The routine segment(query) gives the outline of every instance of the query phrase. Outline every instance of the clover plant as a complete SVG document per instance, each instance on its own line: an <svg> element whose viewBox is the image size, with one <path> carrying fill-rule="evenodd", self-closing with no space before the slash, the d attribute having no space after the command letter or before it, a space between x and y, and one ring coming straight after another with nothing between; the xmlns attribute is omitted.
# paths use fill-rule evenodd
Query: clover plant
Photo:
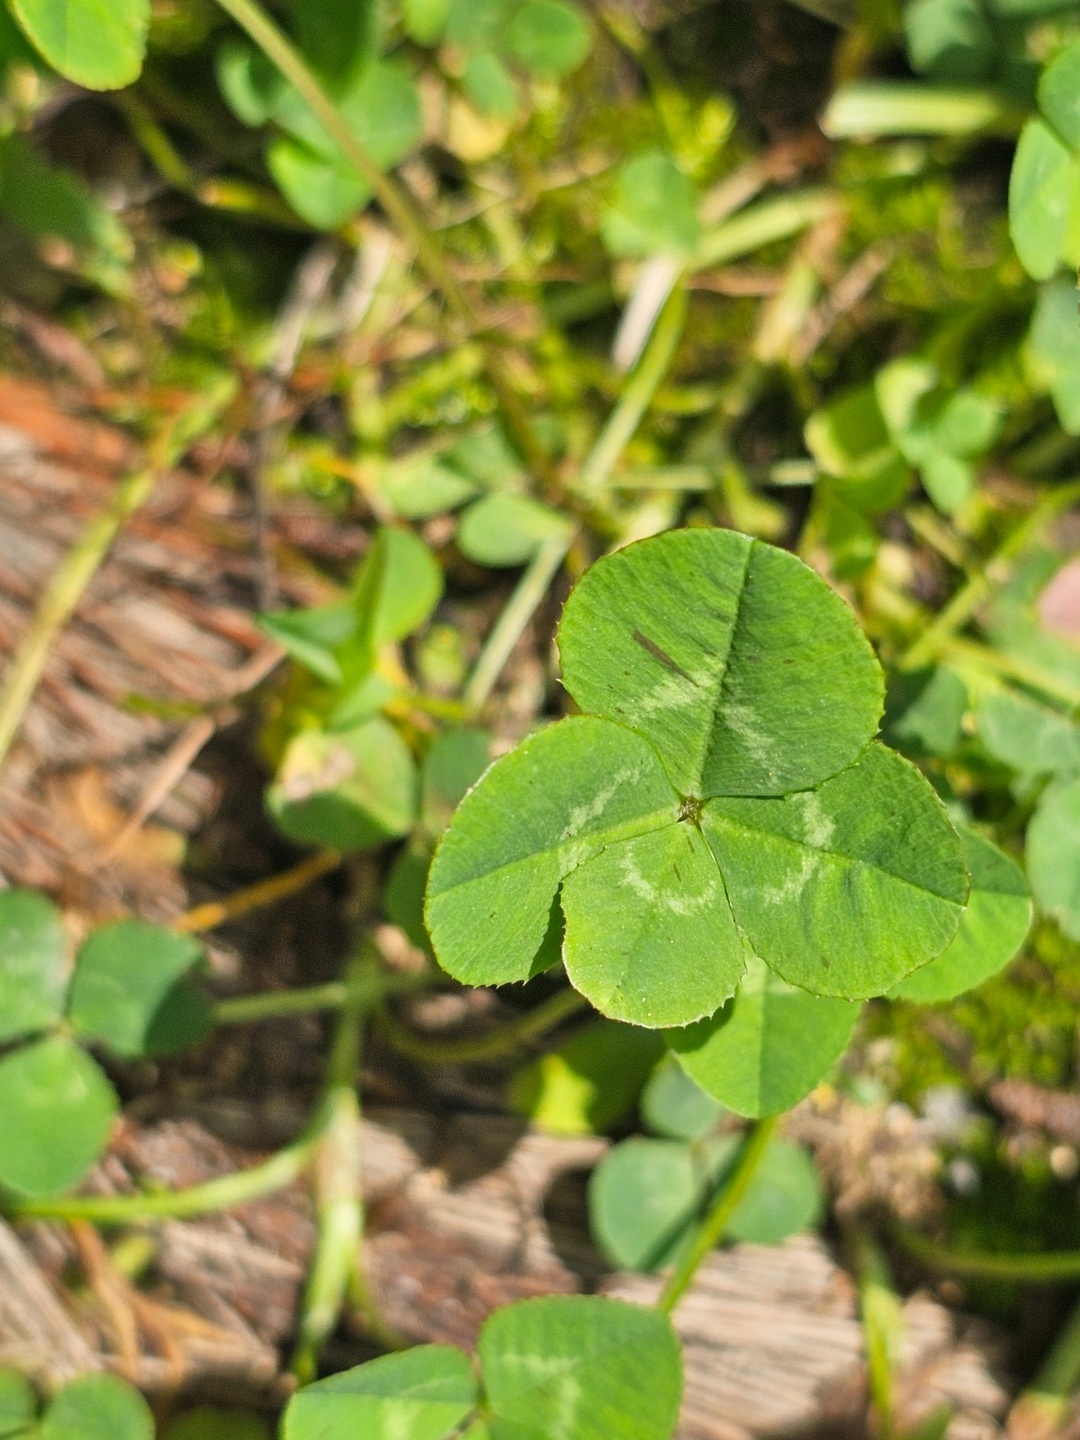
<svg viewBox="0 0 1080 1440"><path fill-rule="evenodd" d="M36 891L11 890L0 893L0 954L4 958L0 994L0 1187L24 1196L48 1195L77 1185L103 1152L120 1106L110 1081L84 1047L98 1046L119 1059L170 1055L204 1038L212 1024L209 1004L194 978L203 954L194 940L138 920L125 920L96 929L79 948L72 967L59 912Z"/></svg>
<svg viewBox="0 0 1080 1440"><path fill-rule="evenodd" d="M0 1371L0 1440L15 1440L19 1437L35 1440L153 1440L155 1432L153 1417L146 1402L138 1392L114 1376L101 1373L90 1373L79 1377L62 1386L38 1415L38 1402L32 1388L21 1376L10 1371Z"/></svg>
<svg viewBox="0 0 1080 1440"><path fill-rule="evenodd" d="M884 699L881 669L845 603L792 555L734 532L690 529L639 542L596 563L571 594L558 631L564 684L585 713L550 725L496 763L466 797L435 854L428 883L426 915L437 957L447 972L472 985L519 983L553 962L545 939L554 923L568 979L603 1016L659 1030L698 1081L743 1115L774 1113L796 1102L843 1052L855 1021L855 1001L890 991L958 943L957 969L971 964L973 926L984 934L982 890L969 906L970 874L963 842L933 790L911 764L874 738ZM995 932L992 952L979 952L979 965L1000 969L1026 931L1027 898L1008 872L1023 924Z"/></svg>

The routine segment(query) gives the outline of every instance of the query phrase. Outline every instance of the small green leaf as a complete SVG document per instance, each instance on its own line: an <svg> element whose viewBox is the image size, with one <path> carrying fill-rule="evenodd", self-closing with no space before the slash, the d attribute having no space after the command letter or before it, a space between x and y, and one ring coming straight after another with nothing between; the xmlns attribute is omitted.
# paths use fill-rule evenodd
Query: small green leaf
<svg viewBox="0 0 1080 1440"><path fill-rule="evenodd" d="M526 0L511 20L506 35L506 46L509 53L523 68L533 74L560 77L570 74L583 63L591 47L591 33L579 10L564 0Z"/></svg>
<svg viewBox="0 0 1080 1440"><path fill-rule="evenodd" d="M0 1440L11 1440L27 1431L36 1419L37 1411L37 1398L31 1385L20 1373L0 1369Z"/></svg>
<svg viewBox="0 0 1080 1440"><path fill-rule="evenodd" d="M812 1158L801 1147L782 1140L773 1140L767 1148L747 1190L732 1216L726 1234L733 1241L775 1246L790 1236L812 1227L819 1219L824 1207L821 1185Z"/></svg>
<svg viewBox="0 0 1080 1440"><path fill-rule="evenodd" d="M523 1301L496 1311L484 1325L478 1345L493 1435L522 1440L670 1440L677 1418L682 1386L680 1346L668 1319L651 1309L598 1297L555 1296Z"/></svg>
<svg viewBox="0 0 1080 1440"><path fill-rule="evenodd" d="M591 1233L608 1260L618 1268L648 1273L672 1264L718 1177L719 1167L715 1150L696 1149L682 1141L633 1138L612 1148L589 1177L588 1202Z"/></svg>
<svg viewBox="0 0 1080 1440"><path fill-rule="evenodd" d="M386 919L401 928L411 942L425 952L431 948L423 917L425 890L431 857L428 845L421 842L403 847L391 866L382 890L382 909Z"/></svg>
<svg viewBox="0 0 1080 1440"><path fill-rule="evenodd" d="M489 566L514 566L527 563L547 540L571 535L573 527L566 517L547 506L523 496L506 493L495 493L479 499L464 512L458 528L457 541L464 554L477 563Z"/></svg>
<svg viewBox="0 0 1080 1440"><path fill-rule="evenodd" d="M1080 148L1080 40L1069 45L1043 70L1038 87L1038 101L1040 109L1059 138L1075 149Z"/></svg>
<svg viewBox="0 0 1080 1440"><path fill-rule="evenodd" d="M138 920L125 920L98 929L85 942L77 955L69 1005L70 1020L76 1031L91 1040L102 1042L115 1054L124 1058L169 1055L201 1041L213 1027L209 1004L201 989L191 979L203 958L203 950L193 938Z"/></svg>
<svg viewBox="0 0 1080 1440"><path fill-rule="evenodd" d="M27 1196L50 1195L71 1188L81 1180L103 1152L119 1107L111 1086L93 1060L67 1039L53 1038L20 1049L0 1060L0 1185Z"/></svg>
<svg viewBox="0 0 1080 1440"><path fill-rule="evenodd" d="M529 1117L539 1127L554 1134L586 1134L602 1132L631 1111L650 1072L662 1052L658 1037L651 1031L601 1021L582 1027L561 1045L520 1070L511 1081L508 1097L511 1110Z"/></svg>
<svg viewBox="0 0 1080 1440"><path fill-rule="evenodd" d="M68 979L64 930L59 912L42 894L28 890L0 891L0 1042L48 1028L61 1018Z"/></svg>
<svg viewBox="0 0 1080 1440"><path fill-rule="evenodd" d="M402 0L402 15L404 29L410 38L423 45L435 45L440 41L445 31L450 12L452 0Z"/></svg>
<svg viewBox="0 0 1080 1440"><path fill-rule="evenodd" d="M495 763L465 799L437 849L429 877L426 918L441 966L456 978L473 985L512 983L529 978L533 961L548 926L552 903L563 877L617 840L675 824L677 799L652 749L639 735L604 720L583 717L564 720L537 733Z"/></svg>
<svg viewBox="0 0 1080 1440"><path fill-rule="evenodd" d="M837 495L861 514L872 515L892 508L902 500L910 481L909 468L898 450L882 411L877 388L868 385L842 395L825 408L812 414L805 425L805 438L808 448L826 475L833 477Z"/></svg>
<svg viewBox="0 0 1080 1440"><path fill-rule="evenodd" d="M990 756L1026 776L1068 775L1080 770L1080 728L1064 715L1020 695L1009 692L997 692L982 696L976 708L976 718L980 737Z"/></svg>
<svg viewBox="0 0 1080 1440"><path fill-rule="evenodd" d="M93 90L113 90L132 83L141 72L150 17L150 0L8 0L9 6L29 38L53 68L69 80Z"/></svg>
<svg viewBox="0 0 1080 1440"><path fill-rule="evenodd" d="M437 738L424 758L421 787L421 822L431 836L436 840L449 824L454 811L466 794L480 778L490 763L492 737L488 732L474 729L450 730Z"/></svg>
<svg viewBox="0 0 1080 1440"><path fill-rule="evenodd" d="M426 1345L386 1356L305 1387L289 1401L283 1421L282 1440L396 1440L450 1440L475 1407L478 1388L468 1359L459 1349L442 1345Z"/></svg>
<svg viewBox="0 0 1080 1440"><path fill-rule="evenodd" d="M401 640L412 633L430 617L441 597L443 589L442 571L430 547L410 530L385 525L380 531L375 543L381 569L373 628L374 643L377 647ZM374 560L374 555L367 560L356 582L355 593L358 598L364 589L364 571Z"/></svg>
<svg viewBox="0 0 1080 1440"><path fill-rule="evenodd" d="M518 90L514 78L500 59L492 52L480 52L469 57L462 75L462 87L469 100L480 114L498 119L511 119L520 104Z"/></svg>
<svg viewBox="0 0 1080 1440"><path fill-rule="evenodd" d="M324 155L305 142L289 136L279 136L268 146L266 154L267 167L285 198L299 217L317 229L331 230L342 224L360 210L371 198L371 188L344 156Z"/></svg>
<svg viewBox="0 0 1080 1440"><path fill-rule="evenodd" d="M749 1117L772 1115L791 1109L813 1089L847 1049L861 1007L846 1000L816 996L787 984L757 957L749 957L744 978L735 997L713 1017L690 1026L665 1032L665 1039L690 1077L711 1097L736 1113Z"/></svg>
<svg viewBox="0 0 1080 1440"><path fill-rule="evenodd" d="M170 1423L164 1432L162 1440L272 1440L269 1425L263 1417L250 1411L202 1406L185 1412Z"/></svg>
<svg viewBox="0 0 1080 1440"><path fill-rule="evenodd" d="M817 788L778 799L714 799L704 809L701 825L725 880L735 919L756 953L785 979L816 994L858 999L884 993L910 972L942 952L956 932L968 893L968 876L961 843L933 789L909 763L876 743L854 764ZM902 824L887 822L885 816L903 816Z"/></svg>
<svg viewBox="0 0 1080 1440"><path fill-rule="evenodd" d="M267 807L284 834L301 843L350 850L368 849L407 833L415 819L417 803L417 775L413 757L393 726L379 716L351 729L333 733L319 730L303 731L290 742L276 780L267 793Z"/></svg>
<svg viewBox="0 0 1080 1440"><path fill-rule="evenodd" d="M906 978L891 992L893 996L921 1003L940 1003L976 987L1003 969L1021 948L1032 920L1032 898L1021 869L1008 856L968 826L960 831L971 876L971 894L956 936L942 954Z"/></svg>
<svg viewBox="0 0 1080 1440"><path fill-rule="evenodd" d="M1080 435L1080 328L1077 324L1077 293L1072 280L1061 277L1041 287L1034 311L1025 357L1031 377L1037 385L1050 393L1062 427L1069 435Z"/></svg>
<svg viewBox="0 0 1080 1440"><path fill-rule="evenodd" d="M442 456L423 453L386 462L379 472L379 489L395 513L402 518L422 520L453 510L477 494L477 485L451 465Z"/></svg>
<svg viewBox="0 0 1080 1440"><path fill-rule="evenodd" d="M283 76L263 54L244 42L228 39L216 52L214 66L218 85L227 104L245 125L256 128L266 124L271 118L287 85Z"/></svg>
<svg viewBox="0 0 1080 1440"><path fill-rule="evenodd" d="M709 1014L733 994L745 967L744 949L713 854L699 831L691 825L670 826L612 844L565 876L561 895L566 922L563 956L568 978L599 1012L611 1018L653 1028L686 1024Z"/></svg>
<svg viewBox="0 0 1080 1440"><path fill-rule="evenodd" d="M1036 902L1043 912L1057 920L1063 932L1071 939L1080 940L1080 779L1053 784L1042 796L1027 830L1026 853L1028 874Z"/></svg>
<svg viewBox="0 0 1080 1440"><path fill-rule="evenodd" d="M634 727L653 742L677 791L686 796L779 795L818 783L855 759L877 729L884 689L880 668L849 607L813 571L789 554L731 531L686 529L631 545L594 564L571 593L558 633L565 686L582 708Z"/></svg>
<svg viewBox="0 0 1080 1440"><path fill-rule="evenodd" d="M446 40L469 51L480 51L497 48L518 0L451 0L446 25Z"/></svg>
<svg viewBox="0 0 1080 1440"><path fill-rule="evenodd" d="M655 1133L667 1137L691 1141L701 1139L714 1129L726 1109L698 1084L670 1053L658 1064L641 1098L641 1114L644 1125Z"/></svg>
<svg viewBox="0 0 1080 1440"><path fill-rule="evenodd" d="M656 149L624 162L618 173L613 201L602 218L603 242L614 256L642 257L665 253L689 259L701 239L701 227L697 213L697 194L692 181L683 174L670 156Z"/></svg>
<svg viewBox="0 0 1080 1440"><path fill-rule="evenodd" d="M891 678L888 687L882 733L887 743L912 756L950 756L960 742L963 722L968 706L968 696L965 684L955 671L945 666L937 666L917 671L901 673Z"/></svg>
<svg viewBox="0 0 1080 1440"><path fill-rule="evenodd" d="M903 22L912 66L915 70L943 80L972 81L983 78L991 68L997 49L993 32L979 0L913 0L904 10Z"/></svg>
<svg viewBox="0 0 1080 1440"><path fill-rule="evenodd" d="M1061 261L1067 223L1074 162L1069 151L1042 119L1032 119L1022 129L1012 168L1009 192L1009 217L1012 240L1023 266L1034 279L1045 280L1052 275Z"/></svg>
<svg viewBox="0 0 1080 1440"><path fill-rule="evenodd" d="M357 79L374 52L379 34L379 8L377 0L288 0L298 43L305 57L335 98L345 92Z"/></svg>
<svg viewBox="0 0 1080 1440"><path fill-rule="evenodd" d="M340 663L335 652L356 632L357 618L354 608L346 603L303 610L277 612L257 617L261 630L285 649L289 655L319 678L332 685L340 683L343 677Z"/></svg>
<svg viewBox="0 0 1080 1440"><path fill-rule="evenodd" d="M40 1431L41 1440L153 1440L155 1431L153 1417L148 1405L139 1392L109 1374L88 1374L75 1379L61 1389L45 1412Z"/></svg>

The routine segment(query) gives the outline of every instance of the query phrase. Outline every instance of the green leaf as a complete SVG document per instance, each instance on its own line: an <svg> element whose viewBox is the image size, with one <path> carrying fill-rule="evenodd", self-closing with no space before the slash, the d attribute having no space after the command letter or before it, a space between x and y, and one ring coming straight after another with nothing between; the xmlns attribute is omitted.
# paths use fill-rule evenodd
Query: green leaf
<svg viewBox="0 0 1080 1440"><path fill-rule="evenodd" d="M193 938L132 918L96 930L81 947L76 960L69 1005L70 1020L77 1033L104 1044L115 1054L124 1058L170 1055L202 1040L213 1026L209 1002L191 976L203 960L203 949Z"/></svg>
<svg viewBox="0 0 1080 1440"><path fill-rule="evenodd" d="M1004 968L1021 948L1030 927L1033 907L1030 892L1021 869L1011 858L968 826L960 830L971 878L970 897L955 938L941 955L903 980L891 995L920 1003L937 1003L949 1000L983 983Z"/></svg>
<svg viewBox="0 0 1080 1440"><path fill-rule="evenodd" d="M711 1013L734 992L745 966L744 945L733 920L724 885L707 842L693 826L679 824L613 843L565 876L561 895L566 922L563 958L569 980L604 1016L654 1028L685 1024Z"/></svg>
<svg viewBox="0 0 1080 1440"><path fill-rule="evenodd" d="M506 26L516 6L517 0L451 0L446 25L446 40L469 51L480 51L496 48L504 34Z"/></svg>
<svg viewBox="0 0 1080 1440"><path fill-rule="evenodd" d="M684 796L776 795L811 786L853 761L876 730L884 689L880 667L848 606L812 571L792 555L728 530L681 530L628 546L593 565L570 595L558 633L565 686L582 708L632 726L653 741L675 788Z"/></svg>
<svg viewBox="0 0 1080 1440"><path fill-rule="evenodd" d="M689 259L701 239L701 227L697 213L697 193L692 182L665 152L655 149L627 161L619 168L613 200L603 217L602 232L606 248L614 256L643 257L662 253Z"/></svg>
<svg viewBox="0 0 1080 1440"><path fill-rule="evenodd" d="M138 77L142 67L150 15L150 0L7 0L10 8L33 44L61 75L78 84L94 90L112 90L128 85Z"/></svg>
<svg viewBox="0 0 1080 1440"><path fill-rule="evenodd" d="M584 717L567 719L537 733L495 763L463 801L434 858L429 879L426 918L441 966L457 978L471 985L511 983L529 978L534 958L547 929L553 899L563 878L617 840L675 824L677 800L653 750L639 735L606 721Z"/></svg>
<svg viewBox="0 0 1080 1440"><path fill-rule="evenodd" d="M356 632L358 622L354 607L347 603L304 610L277 612L260 616L257 622L261 630L285 649L290 656L318 677L331 685L340 683L343 677L340 663L335 652Z"/></svg>
<svg viewBox="0 0 1080 1440"><path fill-rule="evenodd" d="M273 141L266 158L274 178L297 213L317 228L334 228L352 216L370 197L370 191L295 90L285 89L274 106L273 117L288 133L289 138ZM411 77L401 64L378 60L367 65L346 93L338 96L337 105L348 126L374 163L384 170L403 160L418 142L423 131L419 102Z"/></svg>
<svg viewBox="0 0 1080 1440"><path fill-rule="evenodd" d="M423 1345L378 1359L305 1387L289 1401L283 1421L282 1440L408 1440L450 1440L476 1405L478 1388L468 1359L458 1348L441 1345Z"/></svg>
<svg viewBox="0 0 1080 1440"><path fill-rule="evenodd" d="M993 32L979 0L914 0L905 7L903 19L911 64L915 70L945 80L971 81L981 79L990 71L997 49Z"/></svg>
<svg viewBox="0 0 1080 1440"><path fill-rule="evenodd" d="M377 0L290 0L289 4L300 49L335 98L354 83L374 52L378 38L379 10Z"/></svg>
<svg viewBox="0 0 1080 1440"><path fill-rule="evenodd" d="M737 923L758 955L785 979L816 994L859 999L882 993L942 951L956 932L969 889L961 843L934 791L912 765L876 743L852 766L816 788L779 799L713 799L702 812L702 828L723 875Z"/></svg>
<svg viewBox="0 0 1080 1440"><path fill-rule="evenodd" d="M61 1018L67 986L68 971L64 930L59 912L42 894L28 890L0 891L0 1043L50 1027Z"/></svg>
<svg viewBox="0 0 1080 1440"><path fill-rule="evenodd" d="M712 1098L739 1114L753 1118L787 1112L812 1090L846 1051L861 1008L846 1000L816 996L789 985L755 956L748 958L746 973L737 993L714 1017L690 1026L665 1032L665 1039L690 1077Z"/></svg>
<svg viewBox="0 0 1080 1440"><path fill-rule="evenodd" d="M822 1189L812 1157L800 1147L783 1140L773 1140L766 1149L745 1194L733 1214L726 1233L729 1240L774 1246L790 1236L810 1228L819 1220L824 1207Z"/></svg>
<svg viewBox="0 0 1080 1440"><path fill-rule="evenodd" d="M1043 389L1049 391L1062 426L1069 435L1080 435L1080 329L1077 312L1077 292L1071 279L1059 278L1042 287L1036 302L1025 358L1033 380Z"/></svg>
<svg viewBox="0 0 1080 1440"><path fill-rule="evenodd" d="M983 695L976 708L976 718L980 737L988 753L995 759L1029 777L1074 773L1080 769L1080 728L1064 715L1010 691Z"/></svg>
<svg viewBox="0 0 1080 1440"><path fill-rule="evenodd" d="M968 706L968 694L964 682L956 672L945 666L936 666L917 671L901 673L891 678L888 686L883 724L883 735L887 743L912 756L950 756L960 742L963 722Z"/></svg>
<svg viewBox="0 0 1080 1440"><path fill-rule="evenodd" d="M449 824L454 811L469 790L480 778L490 763L492 737L488 732L474 729L450 730L438 737L424 758L421 789L421 822L432 838L438 838Z"/></svg>
<svg viewBox="0 0 1080 1440"><path fill-rule="evenodd" d="M1059 138L1074 149L1080 148L1080 40L1068 45L1043 71L1038 85L1038 101L1040 109Z"/></svg>
<svg viewBox="0 0 1080 1440"><path fill-rule="evenodd" d="M33 1424L37 1414L37 1400L33 1388L21 1374L8 1370L0 1370L0 1440L9 1440L24 1433Z"/></svg>
<svg viewBox="0 0 1080 1440"><path fill-rule="evenodd" d="M407 833L415 819L417 804L417 774L411 754L393 726L379 716L353 729L333 733L320 730L303 731L290 742L276 780L267 793L267 807L283 833L298 842L346 850L368 849Z"/></svg>
<svg viewBox="0 0 1080 1440"><path fill-rule="evenodd" d="M1009 216L1011 237L1022 264L1029 274L1038 281L1048 279L1057 269L1062 257L1073 177L1074 161L1068 149L1040 118L1027 121L1022 131L1012 166L1009 191Z"/></svg>
<svg viewBox="0 0 1080 1440"><path fill-rule="evenodd" d="M373 623L374 642L377 647L404 639L428 619L440 600L443 589L442 571L429 546L411 531L386 525L380 531L373 550L357 580L355 592L359 598L364 586L364 571L375 562L376 551L382 568Z"/></svg>
<svg viewBox="0 0 1080 1440"><path fill-rule="evenodd" d="M591 47L590 29L578 9L562 0L526 0L510 22L506 35L506 46L509 53L523 68L533 74L560 77L570 74L583 63Z"/></svg>
<svg viewBox="0 0 1080 1440"><path fill-rule="evenodd" d="M496 567L521 565L531 559L547 540L559 537L569 537L573 529L572 523L558 512L527 497L508 493L495 493L479 499L464 512L457 533L457 543L464 554L479 564Z"/></svg>
<svg viewBox="0 0 1080 1440"><path fill-rule="evenodd" d="M602 1132L630 1112L661 1052L661 1043L653 1031L601 1021L582 1027L567 1040L514 1074L507 1094L511 1110L528 1117L539 1127L554 1134L586 1134Z"/></svg>
<svg viewBox="0 0 1080 1440"><path fill-rule="evenodd" d="M683 1384L679 1343L667 1318L644 1307L597 1297L559 1296L526 1300L494 1312L480 1334L479 1349L493 1440L598 1440L670 1440L677 1418Z"/></svg>
<svg viewBox="0 0 1080 1440"><path fill-rule="evenodd" d="M381 469L378 484L381 492L396 514L402 518L423 520L452 510L476 495L478 485L444 460L442 456L424 453L387 462Z"/></svg>
<svg viewBox="0 0 1080 1440"><path fill-rule="evenodd" d="M267 147L266 160L269 171L286 199L299 217L315 228L331 230L342 224L360 210L371 198L371 188L344 156L325 156L304 142L288 136L279 136Z"/></svg>
<svg viewBox="0 0 1080 1440"><path fill-rule="evenodd" d="M67 1039L53 1037L19 1050L0 1060L0 1185L27 1196L50 1195L75 1186L98 1159L107 1143L119 1105L111 1086L93 1060Z"/></svg>
<svg viewBox="0 0 1080 1440"><path fill-rule="evenodd" d="M462 87L467 97L480 114L499 119L511 119L516 112L520 103L517 86L513 77L501 60L492 52L480 52L469 57L462 75Z"/></svg>
<svg viewBox="0 0 1080 1440"><path fill-rule="evenodd" d="M423 45L435 45L440 41L445 31L451 8L452 0L402 0L403 27L410 38Z"/></svg>
<svg viewBox="0 0 1080 1440"><path fill-rule="evenodd" d="M115 1377L107 1374L87 1374L79 1377L63 1387L46 1410L41 1427L41 1440L153 1440L155 1431L153 1417L148 1405L139 1392Z"/></svg>
<svg viewBox="0 0 1080 1440"><path fill-rule="evenodd" d="M269 1425L263 1417L251 1411L200 1406L179 1416L170 1423L164 1432L162 1440L272 1440Z"/></svg>
<svg viewBox="0 0 1080 1440"><path fill-rule="evenodd" d="M1057 920L1064 934L1071 939L1080 940L1080 779L1053 784L1042 796L1027 830L1026 853L1028 875L1037 904L1044 913Z"/></svg>
<svg viewBox="0 0 1080 1440"><path fill-rule="evenodd" d="M239 40L229 40L220 46L215 55L214 65L217 82L226 102L241 121L252 128L260 127L270 120L287 86L285 79L272 63L259 51Z"/></svg>
<svg viewBox="0 0 1080 1440"><path fill-rule="evenodd" d="M701 1139L712 1131L726 1108L704 1090L670 1053L661 1062L652 1074L641 1099L641 1114L644 1125L655 1133L667 1137L691 1141Z"/></svg>
<svg viewBox="0 0 1080 1440"><path fill-rule="evenodd" d="M836 491L844 502L862 514L871 515L892 508L901 501L908 487L910 476L908 466L897 450L894 438L886 422L876 386L865 386L842 395L828 406L810 415L805 427L805 439L809 450L825 473L834 478Z"/></svg>
<svg viewBox="0 0 1080 1440"><path fill-rule="evenodd" d="M589 1180L588 1201L591 1233L610 1263L619 1268L648 1273L672 1264L717 1180L720 1166L716 1149L696 1148L682 1141L634 1138L613 1147L594 1170Z"/></svg>

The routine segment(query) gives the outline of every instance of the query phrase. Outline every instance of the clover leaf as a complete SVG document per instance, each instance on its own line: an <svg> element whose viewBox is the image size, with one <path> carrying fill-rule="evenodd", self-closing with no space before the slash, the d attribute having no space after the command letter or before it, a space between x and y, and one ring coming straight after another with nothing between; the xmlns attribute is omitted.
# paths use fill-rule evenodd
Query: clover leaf
<svg viewBox="0 0 1080 1440"><path fill-rule="evenodd" d="M557 897L565 918L562 957L570 981L603 1015L652 1028L680 1027L712 1014L736 992L751 951L786 981L819 995L859 999L882 993L945 949L956 932L968 895L968 874L960 841L931 787L908 762L872 741L881 711L884 679L847 605L792 555L731 531L684 529L642 541L596 563L570 595L558 634L565 686L588 715L566 719L533 736L494 765L464 801L435 854L428 882L426 917L437 958L447 971L470 984L523 982L551 960L540 950Z"/></svg>
<svg viewBox="0 0 1080 1440"><path fill-rule="evenodd" d="M11 890L0 893L0 1043L16 1042L0 1060L0 1186L27 1196L54 1194L77 1185L103 1152L119 1109L117 1096L100 1066L79 1044L100 1044L122 1059L169 1054L202 1039L212 1026L211 1010L195 979L203 951L194 940L141 921L129 920L101 927L85 940L71 966L60 914L46 898L32 891Z"/></svg>

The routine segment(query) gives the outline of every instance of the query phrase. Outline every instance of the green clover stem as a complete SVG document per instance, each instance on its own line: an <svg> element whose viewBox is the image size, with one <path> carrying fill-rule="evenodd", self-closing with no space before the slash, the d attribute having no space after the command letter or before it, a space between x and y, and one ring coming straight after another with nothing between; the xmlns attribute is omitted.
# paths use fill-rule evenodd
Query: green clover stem
<svg viewBox="0 0 1080 1440"><path fill-rule="evenodd" d="M574 989L568 987L560 990L529 1012L488 1035L462 1040L439 1040L417 1035L398 1023L385 1008L377 1012L376 1023L390 1045L405 1057L432 1064L461 1064L494 1059L509 1055L529 1041L545 1034L587 1005L585 998Z"/></svg>
<svg viewBox="0 0 1080 1440"><path fill-rule="evenodd" d="M238 997L218 1002L214 1009L214 1020L217 1025L239 1025L345 1008L348 998L348 987L345 981L335 981L316 986ZM368 979L370 1002L373 1006L387 995L411 991L429 984L436 978L433 972L379 974Z"/></svg>
<svg viewBox="0 0 1080 1440"><path fill-rule="evenodd" d="M747 1192L775 1130L779 1117L771 1116L757 1121L748 1131L733 1170L715 1196L688 1249L668 1279L656 1303L656 1308L666 1315L670 1315L689 1286L705 1257L722 1239L737 1208Z"/></svg>
<svg viewBox="0 0 1080 1440"><path fill-rule="evenodd" d="M1033 1254L1001 1254L973 1251L954 1251L947 1246L930 1240L905 1226L895 1224L891 1229L892 1236L907 1253L931 1269L970 1278L1034 1284L1054 1284L1080 1277L1080 1250Z"/></svg>

